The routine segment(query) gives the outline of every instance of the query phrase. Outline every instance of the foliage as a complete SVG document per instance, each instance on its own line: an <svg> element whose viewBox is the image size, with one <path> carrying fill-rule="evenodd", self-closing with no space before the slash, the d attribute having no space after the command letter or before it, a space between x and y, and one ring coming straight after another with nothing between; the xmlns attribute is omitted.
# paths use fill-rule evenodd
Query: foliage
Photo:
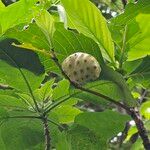
<svg viewBox="0 0 150 150"><path fill-rule="evenodd" d="M132 138L137 132L136 126L131 127L128 131L126 137L122 137L123 141L119 140L114 142L110 142L119 132L123 132L126 122L132 121L130 117L126 112L106 100L105 97L99 97L76 88L65 78L63 73L55 62L53 56L54 52L60 64L61 64L66 57L76 52L82 52L90 54L96 58L100 65L102 70L99 78L95 81L86 83L83 87L89 90L92 90L113 99L115 103L124 105L128 107L137 107L143 117L144 124L149 131L150 107L149 95L150 77L150 62L149 56L150 52L149 41L150 25L148 21L150 19L149 0L141 0L137 3L132 2L127 5L124 12L116 17L109 20L103 16L101 12L93 3L88 0L63 0L59 1L55 0L21 0L6 7L0 0L0 123L0 146L2 150L11 150L28 149L39 150L44 149L43 119L47 119L50 132L51 141L51 148L55 148L58 150L78 150L82 149L87 150L95 150L113 148L120 149L127 146L132 149L136 149L137 145L143 147L140 137L133 145L131 142ZM110 6L114 11L117 8L108 1L104 3ZM89 103L94 105L94 110L92 107L86 108ZM123 5L117 2L116 2L122 10ZM64 16L64 21L60 20L60 16ZM96 113L96 106L101 110ZM116 10L118 14L121 10Z"/></svg>

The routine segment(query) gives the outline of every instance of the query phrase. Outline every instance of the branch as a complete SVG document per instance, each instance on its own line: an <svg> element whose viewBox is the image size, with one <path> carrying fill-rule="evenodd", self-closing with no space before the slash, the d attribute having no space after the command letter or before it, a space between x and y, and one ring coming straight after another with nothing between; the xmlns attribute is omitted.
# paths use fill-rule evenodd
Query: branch
<svg viewBox="0 0 150 150"><path fill-rule="evenodd" d="M122 145L124 140L125 140L128 134L128 132L130 128L130 124L131 123L127 122L124 129L120 138L119 145L120 149Z"/></svg>
<svg viewBox="0 0 150 150"><path fill-rule="evenodd" d="M144 101L146 96L148 92L148 90L147 89L143 89L141 96L139 99L140 104L144 102L142 101Z"/></svg>
<svg viewBox="0 0 150 150"><path fill-rule="evenodd" d="M138 132L143 142L144 147L146 150L150 150L150 140L149 140L147 132L144 126L144 124L138 110L134 109L136 108L131 108L131 113L132 111L131 116L135 122L136 126L138 130Z"/></svg>
<svg viewBox="0 0 150 150"><path fill-rule="evenodd" d="M48 121L62 129L65 130L65 128L59 124L54 121L50 119L47 119Z"/></svg>
<svg viewBox="0 0 150 150"><path fill-rule="evenodd" d="M48 121L47 116L43 116L42 120L43 122L44 128L45 142L45 150L50 150L51 146L51 141L49 129L48 125Z"/></svg>

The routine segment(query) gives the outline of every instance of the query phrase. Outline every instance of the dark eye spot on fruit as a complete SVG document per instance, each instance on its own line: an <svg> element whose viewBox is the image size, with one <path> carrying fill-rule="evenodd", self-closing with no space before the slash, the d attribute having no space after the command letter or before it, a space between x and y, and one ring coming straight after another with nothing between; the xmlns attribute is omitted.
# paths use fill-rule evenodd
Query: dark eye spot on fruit
<svg viewBox="0 0 150 150"><path fill-rule="evenodd" d="M71 66L73 65L69 64L69 68L73 67Z"/></svg>
<svg viewBox="0 0 150 150"><path fill-rule="evenodd" d="M98 67L94 66L94 70L95 69Z"/></svg>
<svg viewBox="0 0 150 150"><path fill-rule="evenodd" d="M89 78L89 75L84 76L87 78Z"/></svg>
<svg viewBox="0 0 150 150"><path fill-rule="evenodd" d="M75 75L77 75L77 72L75 71L72 73Z"/></svg>
<svg viewBox="0 0 150 150"><path fill-rule="evenodd" d="M83 69L81 69L80 72L83 73Z"/></svg>
<svg viewBox="0 0 150 150"><path fill-rule="evenodd" d="M76 52L74 55L75 56L77 56Z"/></svg>
<svg viewBox="0 0 150 150"><path fill-rule="evenodd" d="M81 64L79 63L81 62L77 61L77 65Z"/></svg>
<svg viewBox="0 0 150 150"><path fill-rule="evenodd" d="M84 62L86 63L87 61L85 58Z"/></svg>

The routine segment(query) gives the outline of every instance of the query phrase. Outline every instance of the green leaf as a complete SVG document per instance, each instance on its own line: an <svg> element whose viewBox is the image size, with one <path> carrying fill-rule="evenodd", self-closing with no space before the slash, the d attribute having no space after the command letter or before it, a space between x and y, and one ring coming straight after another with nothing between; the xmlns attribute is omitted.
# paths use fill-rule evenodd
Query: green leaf
<svg viewBox="0 0 150 150"><path fill-rule="evenodd" d="M125 51L124 58L125 56L124 61L126 60L131 61L141 58L142 58L150 54L149 50L149 46L148 41L150 40L149 36L150 30L150 23L146 23L148 22L146 21L150 19L150 14L149 16L150 10L149 12L150 1L148 0L141 0L136 4L128 4L126 9L124 13L115 18L111 20L110 28L112 32L112 36L118 48L119 49L117 54L118 56L118 53L122 53L122 44L124 39L122 39L123 35L122 34L124 28L127 27L127 30L125 44L124 53Z"/></svg>
<svg viewBox="0 0 150 150"><path fill-rule="evenodd" d="M127 120L128 121L130 118L128 116L119 114L119 113L113 111L107 110L105 112L83 113L78 115L75 120L75 123L85 127L89 129L89 130L94 132L94 133L100 137L100 143L104 145L101 146L105 146L105 149L108 146L107 143L110 138L115 135L121 131L122 131Z"/></svg>
<svg viewBox="0 0 150 150"><path fill-rule="evenodd" d="M0 1L0 9L6 8L5 7L5 6L1 0Z"/></svg>
<svg viewBox="0 0 150 150"><path fill-rule="evenodd" d="M57 114L58 118L60 123L69 123L73 122L75 117L80 113L82 112L78 109L69 105L61 105L59 106L52 111L56 114Z"/></svg>
<svg viewBox="0 0 150 150"><path fill-rule="evenodd" d="M129 61L145 57L145 56L150 55L150 50L148 49L150 49L149 45L150 35L149 37L150 31L150 23L146 21L150 19L150 14L139 14L136 18L136 22L137 22L139 26L138 35L133 36L130 38L128 44L129 42L129 46L128 59Z"/></svg>
<svg viewBox="0 0 150 150"><path fill-rule="evenodd" d="M150 120L150 101L148 101L144 103L141 105L140 111L141 113L144 117L145 118Z"/></svg>
<svg viewBox="0 0 150 150"><path fill-rule="evenodd" d="M34 103L32 97L30 95L21 93L16 93L16 94L19 98L21 100L29 107L27 108L31 108L32 105L33 107ZM33 109L33 108L32 107L32 109Z"/></svg>
<svg viewBox="0 0 150 150"><path fill-rule="evenodd" d="M43 133L42 125L38 120L20 119L9 119L8 121L2 124L0 128L1 134L2 139L5 146L7 150L11 150L22 149L31 149L42 141L42 143L44 138Z"/></svg>
<svg viewBox="0 0 150 150"><path fill-rule="evenodd" d="M3 60L16 67L16 66L12 60L10 59L13 59L17 65L21 68L25 68L25 69L29 70L37 75L39 75L43 73L44 73L44 69L43 66L40 61L38 57L34 52L30 51L27 49L23 49L13 46L12 47L12 43L16 42L16 40L8 39L6 39L0 42L0 59ZM21 34L20 36L22 37ZM9 56L10 58L7 57Z"/></svg>
<svg viewBox="0 0 150 150"><path fill-rule="evenodd" d="M61 80L60 83L59 81L56 87L54 88L53 92L53 96L52 97L54 100L67 95L69 94L69 89L70 85L69 81L64 79L65 80Z"/></svg>
<svg viewBox="0 0 150 150"><path fill-rule="evenodd" d="M111 35L107 27L106 21L105 20L101 13L96 6L89 1L87 0L81 0L83 1L77 0L73 0L75 1L69 0L61 0L62 3L65 8L68 17L69 27L76 29L81 33L93 39L98 43L99 43L102 53L103 56L108 60L112 62L114 62L114 46L112 40Z"/></svg>
<svg viewBox="0 0 150 150"><path fill-rule="evenodd" d="M8 117L9 115L8 111L2 106L0 106L0 124L3 119Z"/></svg>
<svg viewBox="0 0 150 150"><path fill-rule="evenodd" d="M67 133L67 140L69 145L70 143L69 148L71 150L99 150L97 149L103 150L105 146L106 145L101 145L100 142L100 137L95 133L91 130L88 129L88 128L78 125L74 125Z"/></svg>
<svg viewBox="0 0 150 150"><path fill-rule="evenodd" d="M143 144L141 139L137 139L137 141L131 146L131 150L143 150L144 148Z"/></svg>
<svg viewBox="0 0 150 150"><path fill-rule="evenodd" d="M54 39L54 47L60 62L61 62L68 56L74 53L78 52L82 52L90 54L96 58L100 63L100 64L104 64L103 59L99 50L99 48L97 44L91 39L87 37L80 33L81 34L75 33L75 32L64 29L64 26L62 24L58 23L56 25L56 30L54 34L53 41Z"/></svg>
<svg viewBox="0 0 150 150"><path fill-rule="evenodd" d="M24 102L20 99L12 96L6 95L4 95L0 94L0 106L2 106L6 108L18 108L27 109L27 105L24 103L26 102Z"/></svg>
<svg viewBox="0 0 150 150"><path fill-rule="evenodd" d="M40 51L38 50L45 51L43 50L49 51L49 47L50 47L49 43L45 36L45 35L38 26L34 23L30 23L27 28L28 29L23 29L25 28L25 24L21 24L14 27L8 30L4 35L6 38L12 38L17 40L21 43L25 43L21 45L19 46L21 47L31 49L33 51Z"/></svg>
<svg viewBox="0 0 150 150"><path fill-rule="evenodd" d="M124 97L124 99L122 101L126 104L130 106L136 106L136 102L133 98L133 96L132 96L127 84L122 75L110 68L106 66L102 66L102 79L108 80L109 81L113 81L116 85L117 83L117 85L121 90Z"/></svg>
<svg viewBox="0 0 150 150"><path fill-rule="evenodd" d="M55 30L54 25L54 20L52 15L49 14L51 13L49 13L45 10L43 11L42 11L38 17L37 19L36 17L36 23L40 28L41 30L44 34L48 41L50 46L49 49L52 48L52 40L53 34Z"/></svg>
<svg viewBox="0 0 150 150"><path fill-rule="evenodd" d="M149 7L150 5L150 1L148 0L139 0L138 3L134 4L135 3L130 3L127 5L124 13L112 19L111 22L114 26L118 26L118 27L122 28L127 24L128 24L133 21L138 14L143 13L150 13Z"/></svg>
<svg viewBox="0 0 150 150"><path fill-rule="evenodd" d="M141 64L142 60L143 59L137 59L139 60L129 61L124 62L123 66L123 70L125 70L126 74L130 74Z"/></svg>
<svg viewBox="0 0 150 150"><path fill-rule="evenodd" d="M52 97L52 93L53 91L52 86L54 83L54 79L51 80L47 82L43 84L45 85L40 86L42 87L40 88L35 90L34 93L35 96L38 101L44 101L51 98Z"/></svg>
<svg viewBox="0 0 150 150"><path fill-rule="evenodd" d="M59 134L58 139L59 137L57 144L56 145L56 149L59 150L67 150L71 147L71 143L70 145L69 141L67 141L67 137L65 132L63 132Z"/></svg>
<svg viewBox="0 0 150 150"><path fill-rule="evenodd" d="M0 18L1 18L0 22L1 30L0 35L2 35L4 33L10 28L14 27L14 26L19 24L22 23L29 22L29 20L33 17L32 14L32 8L35 7L35 2L36 4L37 0L32 0L28 1L24 0L20 0L22 1L19 1L8 6L0 10ZM15 19L14 17L15 15Z"/></svg>
<svg viewBox="0 0 150 150"><path fill-rule="evenodd" d="M23 78L23 77L18 69L18 68L12 66L1 60L0 61L0 78L1 78L6 82L4 83L14 88L25 92L29 92L29 90L25 81ZM42 75L38 76L24 69L22 69L22 71L27 79L30 85L32 90L36 89L40 84L43 79L43 76Z"/></svg>
<svg viewBox="0 0 150 150"><path fill-rule="evenodd" d="M129 78L130 76L134 82L135 81L137 83L139 83L146 87L149 87L150 85L149 81L150 83L150 66L149 68L150 64L150 57L148 56L146 57L145 57L141 63L133 72L129 74Z"/></svg>

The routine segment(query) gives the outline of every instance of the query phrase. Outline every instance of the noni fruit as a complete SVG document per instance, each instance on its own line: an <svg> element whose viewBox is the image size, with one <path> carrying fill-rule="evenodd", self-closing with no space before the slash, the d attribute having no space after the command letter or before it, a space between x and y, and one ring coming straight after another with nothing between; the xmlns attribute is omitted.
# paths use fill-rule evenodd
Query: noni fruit
<svg viewBox="0 0 150 150"><path fill-rule="evenodd" d="M63 70L70 79L71 81L76 82L80 84L82 84L86 82L95 80L99 77L101 70L100 66L97 60L91 55L86 53L78 52L69 56L64 60L62 64L62 68Z"/></svg>

